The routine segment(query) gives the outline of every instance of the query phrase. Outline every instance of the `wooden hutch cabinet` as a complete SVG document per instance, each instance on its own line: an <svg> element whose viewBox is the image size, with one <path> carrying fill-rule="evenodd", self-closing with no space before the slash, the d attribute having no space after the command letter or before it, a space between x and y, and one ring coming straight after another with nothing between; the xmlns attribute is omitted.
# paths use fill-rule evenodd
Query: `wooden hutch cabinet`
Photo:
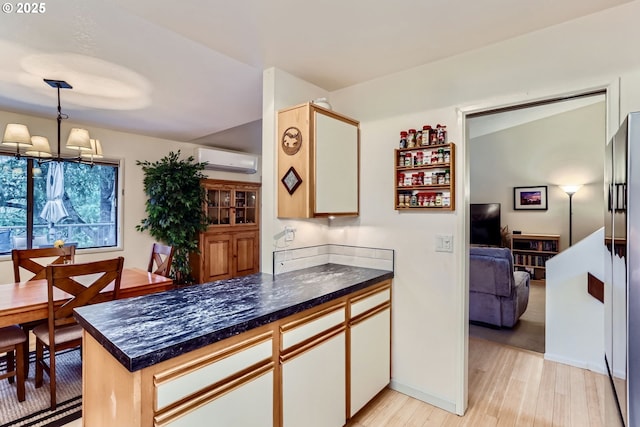
<svg viewBox="0 0 640 427"><path fill-rule="evenodd" d="M192 272L197 283L202 283L256 273L259 269L260 248L259 211L260 184L232 181L206 179L201 182L206 192L206 204L205 209L209 223L207 230L199 234L199 254L192 254L191 258Z"/></svg>

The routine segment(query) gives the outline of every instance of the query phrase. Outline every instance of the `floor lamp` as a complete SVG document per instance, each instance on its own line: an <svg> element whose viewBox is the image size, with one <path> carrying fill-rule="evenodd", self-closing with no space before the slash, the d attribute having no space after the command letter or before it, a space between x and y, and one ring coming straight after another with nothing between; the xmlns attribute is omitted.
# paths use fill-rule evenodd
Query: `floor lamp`
<svg viewBox="0 0 640 427"><path fill-rule="evenodd" d="M572 246L572 198L575 193L581 188L581 185L564 185L566 186L561 186L562 190L569 196L569 246Z"/></svg>

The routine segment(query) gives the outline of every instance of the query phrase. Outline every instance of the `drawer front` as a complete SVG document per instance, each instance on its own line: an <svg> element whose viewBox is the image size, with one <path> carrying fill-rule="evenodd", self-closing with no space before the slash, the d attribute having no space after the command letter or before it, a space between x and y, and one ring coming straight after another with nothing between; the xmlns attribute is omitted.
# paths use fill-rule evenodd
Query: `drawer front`
<svg viewBox="0 0 640 427"><path fill-rule="evenodd" d="M265 427L273 427L273 394L274 374L272 370L218 397L203 404L195 406L192 410L187 410L168 420L156 420L153 427L171 427L220 426Z"/></svg>
<svg viewBox="0 0 640 427"><path fill-rule="evenodd" d="M344 304L336 308L330 308L326 314L320 314L316 313L286 324L282 326L282 348L286 349L292 346L300 343L312 337L328 330L345 322L345 315Z"/></svg>
<svg viewBox="0 0 640 427"><path fill-rule="evenodd" d="M166 406L219 382L259 362L272 359L272 339L269 338L222 358L212 359L210 363L197 363L190 367L185 367L182 374L173 376L165 381L156 376L155 380L156 388L156 411L160 410Z"/></svg>
<svg viewBox="0 0 640 427"><path fill-rule="evenodd" d="M388 288L376 293L372 295L365 297L361 299L356 299L351 305L351 316L352 318L361 314L375 307L390 301L391 297L391 290L392 289Z"/></svg>

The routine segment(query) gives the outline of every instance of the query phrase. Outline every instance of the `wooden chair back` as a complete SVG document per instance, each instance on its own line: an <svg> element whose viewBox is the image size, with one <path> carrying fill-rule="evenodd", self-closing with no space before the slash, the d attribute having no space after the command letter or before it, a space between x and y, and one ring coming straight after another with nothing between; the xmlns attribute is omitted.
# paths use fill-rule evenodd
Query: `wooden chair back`
<svg viewBox="0 0 640 427"><path fill-rule="evenodd" d="M21 282L20 268L24 269L32 273L33 277L29 278L28 281L47 278L45 269L47 264L58 264L73 263L75 260L75 246L66 246L61 248L47 248L25 249L16 249L12 250L12 255L14 275L15 282ZM35 261L35 259L44 259L47 258L54 260L41 264Z"/></svg>
<svg viewBox="0 0 640 427"><path fill-rule="evenodd" d="M171 265L174 252L174 248L171 246L163 245L158 243L154 243L152 249L151 255L148 267L148 272L160 275L165 277L169 277L171 269ZM154 268L154 263L155 265L155 271Z"/></svg>
<svg viewBox="0 0 640 427"><path fill-rule="evenodd" d="M123 256L113 259L74 264L51 264L46 267L46 275L48 283L48 311L49 331L53 331L55 327L76 323L73 317L73 308L117 298L119 293L124 260ZM59 289L73 296L61 305L55 303L54 289ZM112 294L108 297L101 293L111 282L115 283ZM92 281L88 285L83 284L87 279Z"/></svg>
<svg viewBox="0 0 640 427"><path fill-rule="evenodd" d="M114 259L76 264L51 264L46 267L46 273L48 293L48 319L47 324L39 325L33 329L36 339L36 365L35 388L41 387L43 383L43 371L49 374L51 410L55 409L57 404L56 391L56 373L55 352L62 350L77 347L82 344L82 329L73 316L74 308L116 298L119 292L124 258L119 257ZM56 290L62 290L72 297L61 304L56 303ZM114 287L112 293L108 295L100 292L112 283ZM47 365L44 351L46 346L49 350Z"/></svg>

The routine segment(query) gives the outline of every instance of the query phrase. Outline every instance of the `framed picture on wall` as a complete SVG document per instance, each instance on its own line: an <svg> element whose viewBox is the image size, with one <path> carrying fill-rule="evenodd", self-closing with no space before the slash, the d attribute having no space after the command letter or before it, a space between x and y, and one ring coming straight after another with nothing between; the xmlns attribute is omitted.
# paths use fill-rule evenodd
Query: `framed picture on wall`
<svg viewBox="0 0 640 427"><path fill-rule="evenodd" d="M514 187L514 210L547 210L548 206L547 205L548 200L547 193L547 186L536 186L534 187Z"/></svg>

